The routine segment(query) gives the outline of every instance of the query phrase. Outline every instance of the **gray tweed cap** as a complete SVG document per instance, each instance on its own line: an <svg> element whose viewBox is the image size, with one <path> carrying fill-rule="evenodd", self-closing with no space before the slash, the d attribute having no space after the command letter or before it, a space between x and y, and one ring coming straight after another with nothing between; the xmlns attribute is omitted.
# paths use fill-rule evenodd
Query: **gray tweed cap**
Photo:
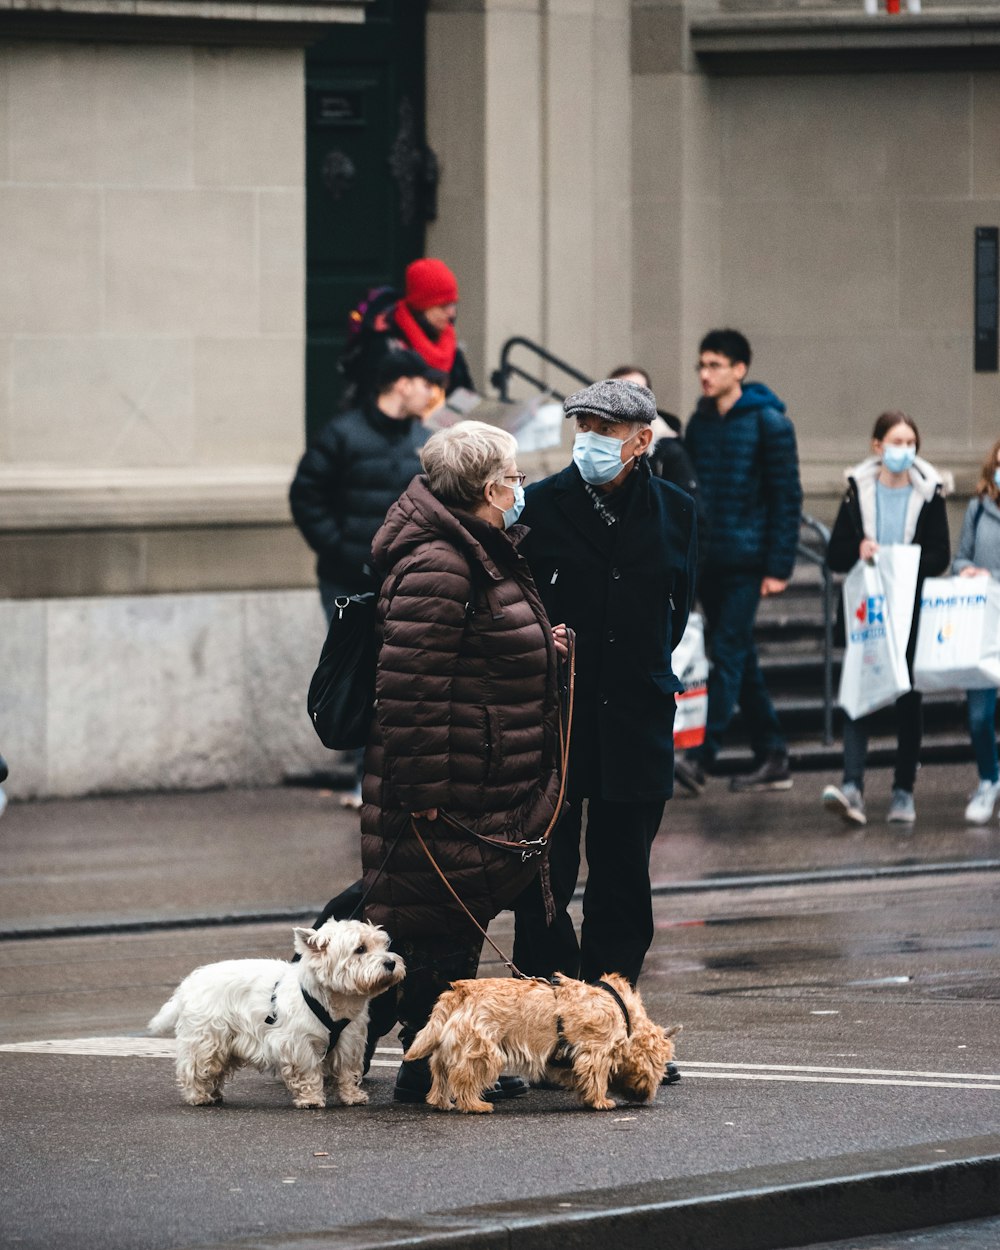
<svg viewBox="0 0 1000 1250"><path fill-rule="evenodd" d="M611 421L651 423L657 414L654 395L650 389L637 383L618 379L599 381L568 396L563 403L565 415L571 417L585 412L598 414Z"/></svg>

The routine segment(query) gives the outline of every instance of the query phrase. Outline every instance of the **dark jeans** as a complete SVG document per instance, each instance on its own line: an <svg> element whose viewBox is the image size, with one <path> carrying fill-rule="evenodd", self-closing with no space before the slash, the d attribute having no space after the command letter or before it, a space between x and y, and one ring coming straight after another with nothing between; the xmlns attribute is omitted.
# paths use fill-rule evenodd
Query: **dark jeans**
<svg viewBox="0 0 1000 1250"><path fill-rule="evenodd" d="M997 692L994 688L967 690L967 706L970 735L976 759L978 774L982 781L995 782L1000 778L995 723Z"/></svg>
<svg viewBox="0 0 1000 1250"><path fill-rule="evenodd" d="M581 858L582 800L573 801L552 835L549 864L556 915L551 926L547 925L540 878L535 878L515 903L514 962L523 973L550 978L556 971L591 981L608 972L620 972L635 985L654 934L649 873L650 851L662 817L665 802L619 803L591 797L588 801L585 841L588 874L583 903L584 915L579 943L567 910L577 883Z"/></svg>
<svg viewBox="0 0 1000 1250"><path fill-rule="evenodd" d="M721 748L723 739L738 705L746 722L754 757L760 759L773 752L783 752L787 748L776 712L766 689L758 661L753 632L760 595L761 575L755 574L710 573L699 578L698 597L705 617L707 645L712 665L709 676L706 733L703 745L688 754L707 768L711 767Z"/></svg>
<svg viewBox="0 0 1000 1250"><path fill-rule="evenodd" d="M918 767L923 723L921 692L910 690L895 701L898 740L892 788L913 792ZM843 780L854 784L863 792L868 743L872 717L868 716L855 720L845 717L843 730L844 762Z"/></svg>

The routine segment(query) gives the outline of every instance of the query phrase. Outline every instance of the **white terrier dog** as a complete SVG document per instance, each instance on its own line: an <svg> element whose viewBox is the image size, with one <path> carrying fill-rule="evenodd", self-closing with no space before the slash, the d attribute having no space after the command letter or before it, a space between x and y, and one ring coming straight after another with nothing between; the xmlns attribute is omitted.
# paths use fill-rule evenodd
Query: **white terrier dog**
<svg viewBox="0 0 1000 1250"><path fill-rule="evenodd" d="M388 950L389 938L381 928L358 921L330 921L318 929L294 928L294 946L302 958L297 963L264 959L231 960L202 966L185 978L147 1027L153 1035L165 1035L173 1029L177 1038L177 1081L185 1101L193 1106L222 1102L222 1086L230 1072L247 1065L279 1074L299 1108L325 1107L324 1076L330 1076L343 1105L366 1104L369 1096L360 1088L367 1031L369 999L398 983L406 973L403 961Z"/></svg>

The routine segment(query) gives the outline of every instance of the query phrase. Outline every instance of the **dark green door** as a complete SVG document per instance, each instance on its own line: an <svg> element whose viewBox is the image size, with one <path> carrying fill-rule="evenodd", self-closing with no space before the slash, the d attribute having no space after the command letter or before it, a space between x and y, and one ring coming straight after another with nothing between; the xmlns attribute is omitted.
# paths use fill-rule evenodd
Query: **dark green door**
<svg viewBox="0 0 1000 1250"><path fill-rule="evenodd" d="M368 8L364 25L338 25L326 39L308 50L306 62L306 204L307 272L306 423L309 436L337 410L342 385L336 367L345 339L349 311L370 287L382 284L401 285L405 265L423 253L425 225L434 213L435 163L425 144L425 101L424 76L426 0L376 0Z"/></svg>

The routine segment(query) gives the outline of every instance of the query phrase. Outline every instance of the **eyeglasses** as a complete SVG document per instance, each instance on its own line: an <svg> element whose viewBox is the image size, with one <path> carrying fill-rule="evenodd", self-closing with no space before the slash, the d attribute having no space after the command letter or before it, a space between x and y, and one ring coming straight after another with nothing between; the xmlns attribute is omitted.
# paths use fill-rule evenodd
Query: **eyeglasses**
<svg viewBox="0 0 1000 1250"><path fill-rule="evenodd" d="M695 372L699 373L703 371L714 372L733 367L731 363L719 362L707 362L703 363L699 362L694 367Z"/></svg>
<svg viewBox="0 0 1000 1250"><path fill-rule="evenodd" d="M526 481L527 475L522 472L512 474L504 475L502 480L506 482L514 482L516 485L523 486Z"/></svg>

